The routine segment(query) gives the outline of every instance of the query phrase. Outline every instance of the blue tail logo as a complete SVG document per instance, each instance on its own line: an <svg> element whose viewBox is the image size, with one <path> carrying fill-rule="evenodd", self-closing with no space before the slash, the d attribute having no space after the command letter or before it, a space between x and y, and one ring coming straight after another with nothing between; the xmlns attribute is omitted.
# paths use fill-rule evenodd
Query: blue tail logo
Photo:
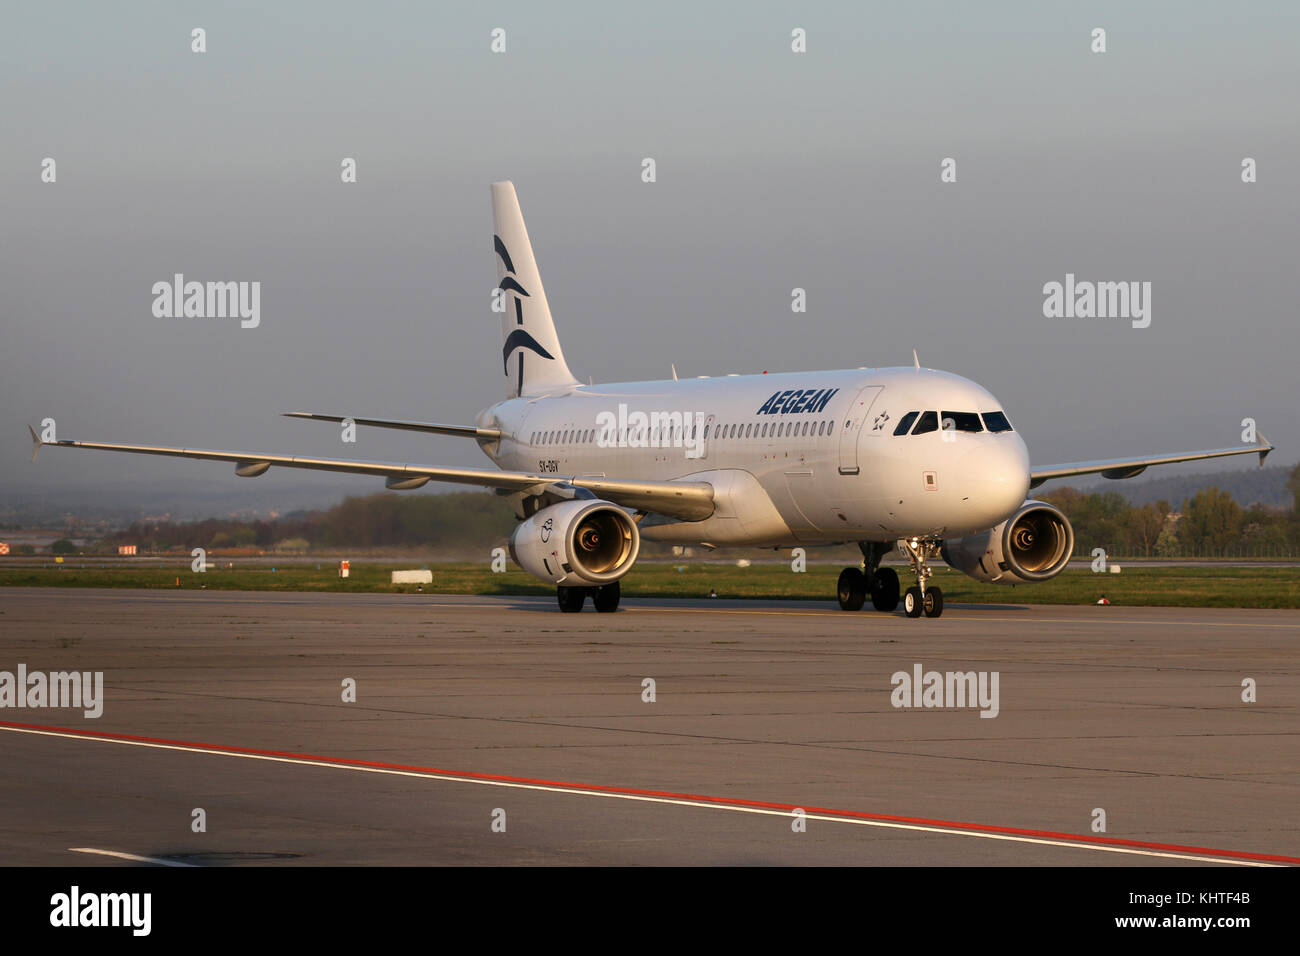
<svg viewBox="0 0 1300 956"><path fill-rule="evenodd" d="M522 287L516 278L514 266L510 255L500 236L494 234L494 250L501 258L507 273L498 286L501 291L513 293L516 320L518 327L524 324L522 305L522 299L529 296L528 291ZM529 350L547 359L553 359L552 355L526 331L522 328L517 328L507 337L503 349L503 371L508 375L509 357L517 350ZM522 394L524 359L524 353L520 351L518 357L516 395Z"/></svg>

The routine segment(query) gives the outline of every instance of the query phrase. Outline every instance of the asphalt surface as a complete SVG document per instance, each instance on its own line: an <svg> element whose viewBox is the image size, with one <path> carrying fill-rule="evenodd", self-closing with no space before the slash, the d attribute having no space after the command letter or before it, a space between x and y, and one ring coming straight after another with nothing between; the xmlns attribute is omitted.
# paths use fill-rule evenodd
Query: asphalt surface
<svg viewBox="0 0 1300 956"><path fill-rule="evenodd" d="M549 598L129 591L0 588L0 671L103 671L103 714L96 720L73 708L0 708L0 865L131 865L125 855L200 865L389 864L1202 865L1200 861L1261 862L1248 854L1300 858L1299 611L951 604L939 620L839 610L806 602L630 600L615 614L562 615ZM975 707L894 707L892 674L930 670L998 673L998 716L983 719ZM1241 701L1245 678L1257 682L1257 702ZM356 681L356 702L341 700L347 678ZM205 811L206 832L192 830L195 808ZM1097 808L1105 811L1105 831L1093 831Z"/></svg>

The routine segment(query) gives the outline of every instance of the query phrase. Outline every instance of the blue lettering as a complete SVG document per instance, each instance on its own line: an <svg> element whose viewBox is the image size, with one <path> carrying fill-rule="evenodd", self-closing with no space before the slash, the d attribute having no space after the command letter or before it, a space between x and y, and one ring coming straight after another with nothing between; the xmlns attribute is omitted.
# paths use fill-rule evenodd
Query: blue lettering
<svg viewBox="0 0 1300 956"><path fill-rule="evenodd" d="M813 411L820 412L824 409L831 399L840 389L836 388L834 389L828 389Z"/></svg>

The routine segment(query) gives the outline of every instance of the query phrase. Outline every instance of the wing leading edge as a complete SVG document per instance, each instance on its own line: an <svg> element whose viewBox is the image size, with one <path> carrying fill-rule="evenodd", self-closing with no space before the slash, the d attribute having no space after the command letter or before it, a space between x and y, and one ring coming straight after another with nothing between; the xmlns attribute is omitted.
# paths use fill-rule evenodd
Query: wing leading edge
<svg viewBox="0 0 1300 956"><path fill-rule="evenodd" d="M1260 433L1256 445L1191 452L1159 456L1077 462L1031 469L1031 488L1053 479L1091 474L1101 474L1105 478L1117 479L1134 477L1150 466L1257 453L1262 467L1266 457L1273 447Z"/></svg>
<svg viewBox="0 0 1300 956"><path fill-rule="evenodd" d="M44 441L30 427L35 451L45 445L208 460L234 462L238 476L256 477L273 466L383 476L389 489L409 489L419 487L430 480L523 492L533 490L540 492L557 485L588 490L600 497L626 507L693 521L709 517L714 511L714 487L706 482L632 480L580 475L566 476L490 470L435 467L426 465L317 458L173 447L103 443L68 440Z"/></svg>

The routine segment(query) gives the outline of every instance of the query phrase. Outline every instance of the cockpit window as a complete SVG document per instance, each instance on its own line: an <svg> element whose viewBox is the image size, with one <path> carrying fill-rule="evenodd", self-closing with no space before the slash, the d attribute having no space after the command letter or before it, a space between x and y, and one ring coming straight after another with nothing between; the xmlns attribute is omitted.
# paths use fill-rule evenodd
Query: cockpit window
<svg viewBox="0 0 1300 956"><path fill-rule="evenodd" d="M936 412L932 411L926 411L920 414L916 427L911 434L917 435L938 430L938 417Z"/></svg>
<svg viewBox="0 0 1300 956"><path fill-rule="evenodd" d="M972 412L957 412L945 410L941 412L941 419L945 430L953 430L959 432L979 432L983 430L979 414ZM950 420L953 425L947 425Z"/></svg>
<svg viewBox="0 0 1300 956"><path fill-rule="evenodd" d="M994 412L983 413L983 419L988 430L995 433L1014 430L1003 412L999 411Z"/></svg>
<svg viewBox="0 0 1300 956"><path fill-rule="evenodd" d="M906 435L915 420L920 413L917 411L912 411L903 416L893 433L895 436Z"/></svg>

